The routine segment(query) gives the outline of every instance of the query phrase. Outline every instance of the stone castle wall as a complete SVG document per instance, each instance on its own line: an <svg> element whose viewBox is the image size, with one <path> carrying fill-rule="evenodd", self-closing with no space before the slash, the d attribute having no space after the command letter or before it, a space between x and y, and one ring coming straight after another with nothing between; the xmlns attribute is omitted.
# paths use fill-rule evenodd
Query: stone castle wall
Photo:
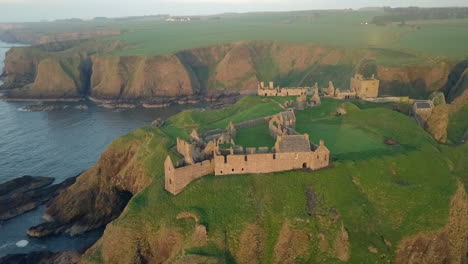
<svg viewBox="0 0 468 264"><path fill-rule="evenodd" d="M259 174L277 172L301 169L306 169L317 170L323 168L328 167L329 163L329 153L325 152L299 152L297 153L260 153L244 155L231 155L223 156L219 155L214 158L215 168L214 166L215 175L219 176L223 175L248 174Z"/></svg>
<svg viewBox="0 0 468 264"><path fill-rule="evenodd" d="M187 166L179 168L174 168L172 161L168 158L165 163L165 189L171 193L175 195L179 193L188 185L195 180L207 175L212 174L214 170L214 160L207 160L202 162Z"/></svg>
<svg viewBox="0 0 468 264"><path fill-rule="evenodd" d="M194 145L186 141L179 138L177 138L177 150L184 158L186 163L191 164L193 164L204 159L204 155L202 151Z"/></svg>
<svg viewBox="0 0 468 264"><path fill-rule="evenodd" d="M265 87L265 83L261 82L258 86L257 93L260 96L292 96L309 95L313 95L313 89L310 87L288 87L284 88L274 87L274 83L270 82L268 87Z"/></svg>
<svg viewBox="0 0 468 264"><path fill-rule="evenodd" d="M269 96L267 97L274 96L282 96L280 97L288 96L313 95L313 92L311 87L299 87L295 88L276 88L272 89L266 88L259 88L257 92L258 96Z"/></svg>

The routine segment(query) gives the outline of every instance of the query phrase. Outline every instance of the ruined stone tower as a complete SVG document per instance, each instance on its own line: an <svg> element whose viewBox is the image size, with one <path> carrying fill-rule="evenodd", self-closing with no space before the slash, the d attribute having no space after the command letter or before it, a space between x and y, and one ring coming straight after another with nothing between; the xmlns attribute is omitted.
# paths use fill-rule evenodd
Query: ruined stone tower
<svg viewBox="0 0 468 264"><path fill-rule="evenodd" d="M373 74L371 78L364 78L364 76L360 74L356 74L355 76L351 78L350 86L350 90L356 92L357 97L362 98L377 98L379 94L379 87L380 81L376 79L374 75Z"/></svg>
<svg viewBox="0 0 468 264"><path fill-rule="evenodd" d="M330 96L334 97L335 95L335 89L334 85L332 81L329 81L329 85L327 89L327 94Z"/></svg>
<svg viewBox="0 0 468 264"><path fill-rule="evenodd" d="M314 91L314 94L311 100L311 104L314 106L319 106L321 103L320 95L319 94L319 90L317 86Z"/></svg>

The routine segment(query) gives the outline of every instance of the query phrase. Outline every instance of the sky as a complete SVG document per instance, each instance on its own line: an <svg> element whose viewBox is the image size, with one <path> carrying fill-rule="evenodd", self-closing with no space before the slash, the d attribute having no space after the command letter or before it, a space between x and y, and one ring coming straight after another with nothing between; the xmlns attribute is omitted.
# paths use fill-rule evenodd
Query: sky
<svg viewBox="0 0 468 264"><path fill-rule="evenodd" d="M49 20L71 18L81 18L86 19L100 16L111 17L134 16L160 14L183 15L195 15L214 14L228 12L275 11L327 9L338 9L351 8L355 9L372 6L419 6L423 7L446 6L468 6L468 0L0 0L0 22L19 22Z"/></svg>

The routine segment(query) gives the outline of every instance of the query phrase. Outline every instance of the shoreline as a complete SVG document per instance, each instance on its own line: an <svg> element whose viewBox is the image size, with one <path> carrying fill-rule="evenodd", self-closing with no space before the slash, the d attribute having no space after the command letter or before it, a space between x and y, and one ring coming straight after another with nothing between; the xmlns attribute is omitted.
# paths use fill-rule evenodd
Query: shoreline
<svg viewBox="0 0 468 264"><path fill-rule="evenodd" d="M81 98L56 98L58 99L52 98L46 98L42 99L34 98L12 98L0 97L0 101L11 102L76 102L83 101L83 99Z"/></svg>
<svg viewBox="0 0 468 264"><path fill-rule="evenodd" d="M159 103L156 103L148 101L130 101L124 101L101 99L91 97L69 98L22 98L2 96L2 92L0 89L0 101L9 102L39 102L37 103L45 102L49 103L60 102L91 102L101 107L111 109L118 108L131 109L136 108L151 109L164 108L176 105L194 105L204 103L214 106L225 103L229 104L246 95L244 94L237 94L219 95L214 98L207 97L202 95L197 97L185 98L182 97L178 98L166 97L168 98L160 98L163 100Z"/></svg>

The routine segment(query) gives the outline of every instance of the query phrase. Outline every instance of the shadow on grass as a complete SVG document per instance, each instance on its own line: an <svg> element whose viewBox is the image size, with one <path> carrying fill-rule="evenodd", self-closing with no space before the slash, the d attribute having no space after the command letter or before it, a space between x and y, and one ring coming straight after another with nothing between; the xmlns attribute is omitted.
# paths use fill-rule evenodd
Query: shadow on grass
<svg viewBox="0 0 468 264"><path fill-rule="evenodd" d="M186 254L189 254L202 256L209 257L213 257L224 260L224 263L228 264L232 264L236 263L236 262L232 254L229 250L222 249L217 246L214 242L209 242L206 246L192 248L185 250Z"/></svg>
<svg viewBox="0 0 468 264"><path fill-rule="evenodd" d="M378 158L386 156L395 156L412 151L418 150L415 146L402 145L398 145L396 146L388 146L383 149L377 149L365 151L357 152L339 153L341 154L332 155L332 161L360 161L369 160L374 158Z"/></svg>

